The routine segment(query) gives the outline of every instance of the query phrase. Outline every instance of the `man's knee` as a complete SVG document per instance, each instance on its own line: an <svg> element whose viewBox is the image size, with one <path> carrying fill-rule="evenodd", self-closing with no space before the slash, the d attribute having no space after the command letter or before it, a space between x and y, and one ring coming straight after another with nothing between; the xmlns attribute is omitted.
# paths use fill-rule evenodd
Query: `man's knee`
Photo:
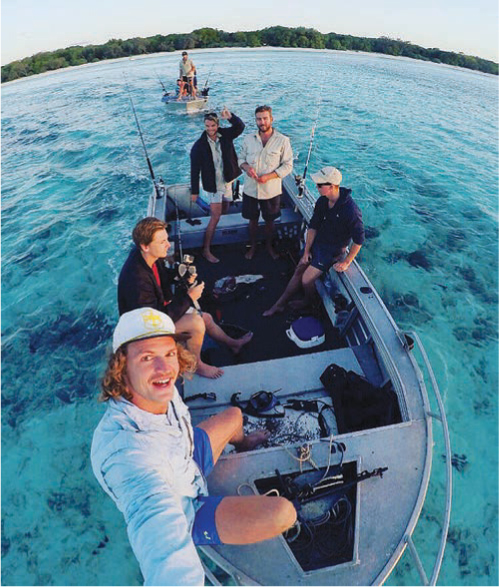
<svg viewBox="0 0 499 587"><path fill-rule="evenodd" d="M204 334L206 330L206 325L203 316L196 312L193 316L193 325L197 332Z"/></svg>
<svg viewBox="0 0 499 587"><path fill-rule="evenodd" d="M311 288L315 284L316 280L320 277L321 273L316 270L311 272L310 268L313 266L309 265L304 272L302 276L302 286L305 288Z"/></svg>
<svg viewBox="0 0 499 587"><path fill-rule="evenodd" d="M234 407L227 408L224 413L225 413L233 426L236 429L243 426L243 414L240 408L233 406Z"/></svg>
<svg viewBox="0 0 499 587"><path fill-rule="evenodd" d="M206 327L207 328L211 327L214 323L213 317L209 313L205 312L203 312L202 316L202 320L204 324Z"/></svg>
<svg viewBox="0 0 499 587"><path fill-rule="evenodd" d="M222 209L220 204L220 208L214 209L213 205L212 207L211 205L210 214L210 219L213 224L217 224L222 214Z"/></svg>
<svg viewBox="0 0 499 587"><path fill-rule="evenodd" d="M197 313L190 314L185 314L176 324L176 330L179 332L187 332L193 334L204 334L206 329L204 320L202 316Z"/></svg>
<svg viewBox="0 0 499 587"><path fill-rule="evenodd" d="M294 276L298 277L301 279L303 278L303 274L304 274L309 265L310 264L303 263L299 263L296 267L295 269Z"/></svg>
<svg viewBox="0 0 499 587"><path fill-rule="evenodd" d="M273 513L273 519L276 526L276 532L281 533L289 529L296 522L297 514L295 507L289 500L283 497L277 497Z"/></svg>
<svg viewBox="0 0 499 587"><path fill-rule="evenodd" d="M303 288L310 288L313 283L315 282L315 278L313 279L310 278L305 275L302 275L302 284Z"/></svg>

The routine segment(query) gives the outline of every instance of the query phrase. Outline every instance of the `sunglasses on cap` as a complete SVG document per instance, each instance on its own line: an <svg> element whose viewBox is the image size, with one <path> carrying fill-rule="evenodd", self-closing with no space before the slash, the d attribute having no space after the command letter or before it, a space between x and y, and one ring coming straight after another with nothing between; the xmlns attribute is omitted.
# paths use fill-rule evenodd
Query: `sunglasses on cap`
<svg viewBox="0 0 499 587"><path fill-rule="evenodd" d="M330 186L333 184L329 183L317 183L316 185L319 190L322 187L326 186Z"/></svg>

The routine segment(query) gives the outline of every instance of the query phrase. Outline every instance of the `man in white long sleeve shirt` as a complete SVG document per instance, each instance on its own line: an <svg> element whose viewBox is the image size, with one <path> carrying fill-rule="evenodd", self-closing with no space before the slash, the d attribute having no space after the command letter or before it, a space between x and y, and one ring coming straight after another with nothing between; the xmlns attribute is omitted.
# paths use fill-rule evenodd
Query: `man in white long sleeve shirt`
<svg viewBox="0 0 499 587"><path fill-rule="evenodd" d="M266 248L269 254L276 260L277 255L273 249L272 244L274 220L280 216L280 197L282 193L282 179L292 171L293 163L293 155L289 138L273 128L272 108L268 106L258 106L255 111L255 115L258 132L245 136L238 158L239 166L246 174L243 190L243 201L242 216L249 220L250 247L246 254L246 259L252 259L255 253L259 217L261 211L265 224Z"/></svg>
<svg viewBox="0 0 499 587"><path fill-rule="evenodd" d="M192 428L188 410L175 387L177 376L195 370L195 357L176 341L186 338L184 334L177 334L172 320L165 314L151 308L140 308L121 315L113 337L113 350L103 382L101 399L107 402L107 409L94 434L91 453L93 471L100 484L124 515L131 546L139 562L146 585L204 585L204 572L195 545L220 544L248 544L274 537L287 529L296 521L296 510L286 498L262 496L208 496L206 479L227 443L233 444L237 450L250 450L265 440L266 436L261 430L245 436L242 425L242 414L238 408L229 408Z"/></svg>

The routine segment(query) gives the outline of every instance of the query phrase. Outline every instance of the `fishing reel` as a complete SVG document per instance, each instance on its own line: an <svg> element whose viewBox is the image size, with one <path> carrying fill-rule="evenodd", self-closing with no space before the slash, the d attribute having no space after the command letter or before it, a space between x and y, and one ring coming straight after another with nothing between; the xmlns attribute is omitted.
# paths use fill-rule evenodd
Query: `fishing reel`
<svg viewBox="0 0 499 587"><path fill-rule="evenodd" d="M191 281L191 277L197 274L197 270L194 264L194 258L192 255L184 254L181 262L177 262L175 265L176 274L175 279L187 290L197 284L196 280ZM200 314L201 312L201 308L197 300L191 301Z"/></svg>
<svg viewBox="0 0 499 587"><path fill-rule="evenodd" d="M305 178L300 175L295 175L295 181L296 185L298 188L297 198L299 199L303 198L304 191L305 185Z"/></svg>
<svg viewBox="0 0 499 587"><path fill-rule="evenodd" d="M156 200L162 199L164 196L166 199L167 191L167 187L162 178L160 176L159 180L155 180L153 181L154 189L154 193Z"/></svg>
<svg viewBox="0 0 499 587"><path fill-rule="evenodd" d="M190 277L197 274L197 270L194 264L194 258L192 255L184 254L181 262L177 262L175 265L175 269L177 274L175 279L182 281L188 288L195 283L189 281Z"/></svg>

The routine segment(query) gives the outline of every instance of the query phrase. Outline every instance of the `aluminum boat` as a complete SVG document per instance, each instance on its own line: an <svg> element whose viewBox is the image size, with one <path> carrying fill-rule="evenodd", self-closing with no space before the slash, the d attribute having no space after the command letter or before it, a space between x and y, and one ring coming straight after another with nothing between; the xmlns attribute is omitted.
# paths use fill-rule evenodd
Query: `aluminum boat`
<svg viewBox="0 0 499 587"><path fill-rule="evenodd" d="M300 522L285 535L256 544L243 546L221 545L200 548L207 576L213 584L219 584L224 572L238 585L382 585L408 547L423 584L435 584L440 570L449 526L451 503L451 449L444 407L433 371L417 333L400 331L373 285L355 260L345 273L331 271L316 283L320 301L310 315L324 328L324 341L316 346L298 346L288 332L301 316L288 312L265 318L261 314L274 303L283 290L299 258L306 226L312 215L315 199L306 187L300 190L297 177L284 178L281 217L275 222L278 260L274 261L261 248L251 261L243 257L248 237L248 222L241 217L241 202L236 200L218 224L212 249L221 262L212 265L202 258L201 249L209 213L190 201L189 185L156 184L149 202L148 214L166 221L178 255L193 255L198 275L206 284L201 303L233 337L249 329L255 333L252 340L237 357L207 338L203 348L204 360L225 369L221 379L212 380L196 376L183 382L181 392L188 403L194 424L236 403L245 406L245 430L265 427L272 433L267 444L248 453L225 450L207 481L211 495L280 494L295 500ZM333 364L338 372L347 372L354 399L358 382L375 390L386 390L395 401L397 414L386 414L385 424L372 427L352 426L336 391L323 383L325 373ZM443 444L437 449L446 459L435 459L435 465L444 468L445 490L441 496L440 536L434 542L435 558L430 568L425 570L412 537L422 511L429 486L436 437ZM367 406L353 404L358 416Z"/></svg>

